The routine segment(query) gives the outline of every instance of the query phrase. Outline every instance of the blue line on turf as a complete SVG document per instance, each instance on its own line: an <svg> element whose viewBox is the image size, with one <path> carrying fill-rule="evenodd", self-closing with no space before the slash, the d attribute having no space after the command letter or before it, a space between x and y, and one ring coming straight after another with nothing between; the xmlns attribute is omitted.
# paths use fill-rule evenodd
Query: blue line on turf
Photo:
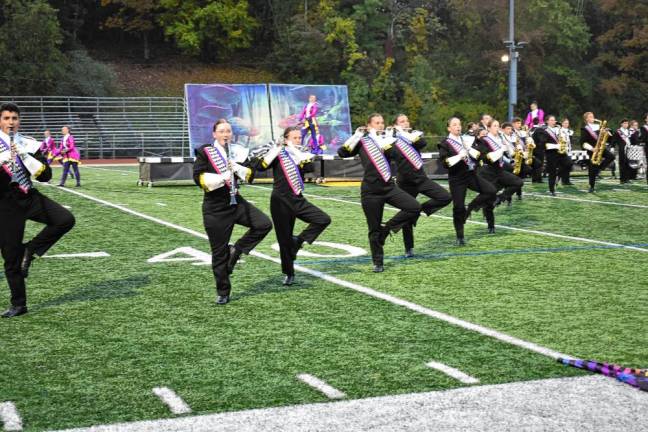
<svg viewBox="0 0 648 432"><path fill-rule="evenodd" d="M598 250L621 249L627 247L648 247L648 244L640 244L615 245L585 246L569 246L550 248L537 248L515 249L493 250L482 251L462 252L439 253L415 255L413 258L406 258L404 255L384 257L388 261L406 260L413 261L423 259L441 259L453 257L518 254L537 253L549 253L579 251ZM327 264L342 262L346 264L355 262L359 263L371 261L371 257L366 256L356 257L316 260L297 260L296 264L308 265Z"/></svg>

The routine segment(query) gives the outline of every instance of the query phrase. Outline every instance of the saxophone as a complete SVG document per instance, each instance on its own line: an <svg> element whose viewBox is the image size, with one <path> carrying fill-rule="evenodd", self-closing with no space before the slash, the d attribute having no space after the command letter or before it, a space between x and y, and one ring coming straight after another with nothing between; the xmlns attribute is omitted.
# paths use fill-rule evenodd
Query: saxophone
<svg viewBox="0 0 648 432"><path fill-rule="evenodd" d="M567 152L567 141L563 132L562 127L558 134L559 142L559 146L558 153L562 155L566 154Z"/></svg>
<svg viewBox="0 0 648 432"><path fill-rule="evenodd" d="M522 150L518 149L516 149L514 153L514 163L513 174L515 175L519 175L521 171L522 167L523 158L523 154Z"/></svg>
<svg viewBox="0 0 648 432"><path fill-rule="evenodd" d="M521 129L526 132L525 141L526 146L528 154L527 156L526 163L527 166L532 166L533 164L533 153L536 146L534 141L532 137L529 135L527 126L525 126Z"/></svg>
<svg viewBox="0 0 648 432"><path fill-rule="evenodd" d="M607 121L603 120L600 125L599 133L598 138L593 150L591 160L592 164L596 165L600 165L602 162L604 152L606 148L607 141L609 137L609 134L607 130Z"/></svg>

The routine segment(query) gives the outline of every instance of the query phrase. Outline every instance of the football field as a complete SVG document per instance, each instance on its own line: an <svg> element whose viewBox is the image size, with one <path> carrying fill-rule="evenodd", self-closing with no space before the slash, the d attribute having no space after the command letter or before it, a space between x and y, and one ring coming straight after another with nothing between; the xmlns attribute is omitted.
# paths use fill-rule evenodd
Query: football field
<svg viewBox="0 0 648 432"><path fill-rule="evenodd" d="M538 391L536 399L558 397L561 391L594 400L602 394L580 391L576 380L591 383L589 374L557 364L556 357L566 356L612 362L634 367L648 368L648 185L638 182L629 186L603 180L596 194L586 194L587 184L578 176L574 186L558 187L558 197L547 196L546 185L525 184L525 199L496 208L497 233L489 236L481 214L474 214L466 227L466 247L455 247L450 207L431 217L421 217L415 230L415 258L405 259L401 233L386 239L385 273L372 274L365 219L361 211L359 186L307 185L306 196L334 220L315 245L307 245L299 256L295 286L283 286L274 231L234 269L232 303L217 308L208 244L202 224L202 190L187 184L146 188L137 186L137 167L81 167L83 187L62 189L40 184L39 190L72 210L78 223L46 256L34 262L28 282L29 315L0 322L0 420L24 430L53 430L235 412L253 409L284 407L340 400L342 404L364 399L436 392L463 391L465 400L485 399L478 388L516 392L528 382L550 382L550 392ZM647 427L648 394L606 378L595 382L632 406L623 418L609 418L609 428ZM269 215L270 184L244 185L241 194ZM205 430L245 430L222 428L210 423ZM30 224L26 237L33 235L39 226ZM8 303L8 290L3 276L4 301ZM163 430L160 424L150 423L152 430ZM395 212L385 208L385 220ZM233 239L244 232L237 226Z"/></svg>

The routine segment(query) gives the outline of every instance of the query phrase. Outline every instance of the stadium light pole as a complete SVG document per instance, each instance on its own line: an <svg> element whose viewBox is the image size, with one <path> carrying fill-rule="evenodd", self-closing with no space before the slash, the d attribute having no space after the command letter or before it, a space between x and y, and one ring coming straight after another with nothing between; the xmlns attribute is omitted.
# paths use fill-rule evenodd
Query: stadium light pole
<svg viewBox="0 0 648 432"><path fill-rule="evenodd" d="M508 109L508 120L511 121L514 116L514 110L517 103L517 66L519 55L518 50L528 43L526 42L520 42L516 43L515 38L515 0L509 0L509 39L504 41L505 46L509 49L508 59L509 63Z"/></svg>

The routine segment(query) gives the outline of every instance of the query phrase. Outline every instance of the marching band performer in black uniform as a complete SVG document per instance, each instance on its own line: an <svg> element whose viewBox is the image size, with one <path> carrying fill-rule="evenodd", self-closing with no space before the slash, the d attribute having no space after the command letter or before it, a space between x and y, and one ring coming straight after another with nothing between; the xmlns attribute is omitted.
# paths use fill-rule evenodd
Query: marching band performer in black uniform
<svg viewBox="0 0 648 432"><path fill-rule="evenodd" d="M228 144L232 137L232 127L226 120L220 119L213 126L214 143L205 145L196 150L196 160L194 164L194 181L205 191L202 209L205 229L209 238L212 254L212 267L217 289L217 305L223 305L229 303L231 290L230 275L241 254L247 254L259 244L272 228L272 224L269 218L240 195L237 186L238 181L251 181L253 174L252 170L234 161ZM250 228L234 245L228 245L235 223ZM226 150L230 150L229 158Z"/></svg>
<svg viewBox="0 0 648 432"><path fill-rule="evenodd" d="M505 164L503 158L506 149L504 141L500 133L499 122L493 118L488 125L488 134L484 137L476 140L477 150L483 155L482 160L486 163L480 170L480 175L485 179L494 185L497 190L504 189L501 195L497 197L495 202L489 205L484 208L484 213L487 220L489 233L495 233L493 208L501 202L510 200L513 194L524 185L523 180L509 172L505 168Z"/></svg>
<svg viewBox="0 0 648 432"><path fill-rule="evenodd" d="M395 148L390 154L397 165L397 183L400 188L415 198L420 193L430 198L421 205L422 210L428 217L451 202L451 196L443 187L428 178L423 167L423 162L419 153L427 144L423 138L421 131L410 131L410 125L408 117L404 114L399 114L394 120L394 128L396 139ZM405 257L414 257L414 245L413 228L412 224L405 224L402 229L405 248Z"/></svg>
<svg viewBox="0 0 648 432"><path fill-rule="evenodd" d="M68 210L42 194L34 188L31 177L35 177L39 181L45 182L50 181L52 172L44 156L39 153L40 143L16 133L20 124L20 110L16 105L8 103L0 105L0 244L6 278L11 292L11 307L1 315L6 319L27 313L26 290L25 282L34 256L42 256L65 234L75 225L75 218ZM25 244L22 243L27 219L47 225L33 239Z"/></svg>
<svg viewBox="0 0 648 432"><path fill-rule="evenodd" d="M563 138L566 142L567 148L567 155L569 159L571 166L569 170L565 170L561 175L560 180L562 185L574 185L571 181L571 171L573 166L572 153L572 144L571 140L574 132L570 127L570 120L566 117L561 120L560 129L560 133Z"/></svg>
<svg viewBox="0 0 648 432"><path fill-rule="evenodd" d="M648 112L644 116L644 125L638 129L638 133L635 136L635 145L640 145L644 147L644 151L645 157L648 163ZM648 183L648 167L646 167L646 179Z"/></svg>
<svg viewBox="0 0 648 432"><path fill-rule="evenodd" d="M522 178L533 175L536 172L540 173L541 178L542 162L535 154L535 150L537 147L529 131L522 127L522 119L516 116L512 121L513 129L515 133L519 138L520 143L524 152L525 163L520 176ZM518 193L518 198L521 199L521 189ZM535 146L532 152L531 150L531 145ZM532 161L529 161L528 157L532 157Z"/></svg>
<svg viewBox="0 0 648 432"><path fill-rule="evenodd" d="M282 271L285 275L283 285L292 285L294 281L294 261L300 248L304 242L312 244L331 222L331 217L303 197L304 186L302 172L313 172L312 154L300 151L301 131L299 127L289 127L283 133L284 145L276 146L272 148L263 156L259 158L256 164L258 170L272 168L274 181L270 204L271 214L280 250ZM310 224L298 235L294 237L293 232L296 218Z"/></svg>
<svg viewBox="0 0 648 432"><path fill-rule="evenodd" d="M388 134L384 134L384 120L381 114L375 113L369 116L366 127L357 128L355 134L350 137L338 151L339 157L351 157L359 154L364 171L361 189L361 197L362 207L367 221L369 242L374 266L373 271L378 272L384 271L383 261L384 257L383 247L386 239L390 232L396 232L406 225L415 225L421 210L421 206L416 199L398 187L395 183L391 173L389 157L393 150L393 145L396 139ZM401 210L392 218L383 225L382 221L384 206L387 203Z"/></svg>
<svg viewBox="0 0 648 432"><path fill-rule="evenodd" d="M496 198L496 187L477 173L478 163L482 156L480 152L465 142L461 134L461 122L458 118L454 117L447 121L448 136L439 143L439 158L448 169L449 173L449 186L453 204L453 221L457 239L456 244L461 246L465 245L464 232L464 226L472 211L482 208L490 208L489 225L494 227L494 216L492 212L493 204ZM466 210L465 201L467 188L479 193L471 202Z"/></svg>
<svg viewBox="0 0 648 432"><path fill-rule="evenodd" d="M586 150L589 157L588 166L589 185L590 187L588 192L593 193L595 189L596 178L601 171L606 169L615 159L614 155L608 148L604 149L602 161L600 165L596 165L591 162L591 158L600 133L609 133L609 130L601 131L599 124L595 123L595 118L593 112L586 112L583 116L585 123L581 130L580 142L583 149Z"/></svg>
<svg viewBox="0 0 648 432"><path fill-rule="evenodd" d="M637 178L637 170L632 168L629 163L626 153L627 146L632 145L631 138L632 133L629 128L629 122L627 119L623 119L620 124L620 128L616 130L611 139L611 144L616 147L619 155L619 161L620 183L622 184L631 182L629 181Z"/></svg>
<svg viewBox="0 0 648 432"><path fill-rule="evenodd" d="M546 118L546 125L539 128L535 134L535 141L537 145L544 148L547 164L546 168L548 175L549 190L551 195L555 197L555 188L557 175L563 179L569 178L569 170L571 172L572 162L568 154L567 142L564 137L561 137L561 131L557 124L556 119L554 115L548 115ZM564 140L564 152L561 152L561 140Z"/></svg>
<svg viewBox="0 0 648 432"><path fill-rule="evenodd" d="M536 148L534 150L534 158L538 162L533 164L532 176L532 183L544 183L543 179L545 172L544 173L545 163L545 147L541 145L536 145ZM532 127L528 133L532 138L536 143L538 139L538 134L540 134L542 129L539 123L539 119L537 117L532 119Z"/></svg>

